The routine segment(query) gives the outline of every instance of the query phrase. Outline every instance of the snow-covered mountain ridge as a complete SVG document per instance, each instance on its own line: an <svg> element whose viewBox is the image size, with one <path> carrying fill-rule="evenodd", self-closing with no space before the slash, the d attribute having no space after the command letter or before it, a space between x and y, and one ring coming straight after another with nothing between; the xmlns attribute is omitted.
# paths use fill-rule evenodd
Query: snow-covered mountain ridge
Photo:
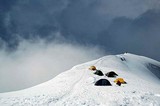
<svg viewBox="0 0 160 106"><path fill-rule="evenodd" d="M78 106L120 106L118 105L127 106L152 106L152 105L156 106L160 106L160 62L154 60L149 58L128 53L117 55L112 55L106 56L96 60L79 65L75 66L71 69L67 71L60 74L51 80L47 82L41 84L24 90L14 92L4 93L0 93L0 106ZM118 74L118 78L123 78L128 83L118 87L114 82L115 78L109 78L106 76L99 76L95 75L93 71L88 70L89 67L95 65L97 69L101 70L104 74L110 71L114 71ZM96 86L94 85L96 81L103 78L109 80L112 86Z"/></svg>

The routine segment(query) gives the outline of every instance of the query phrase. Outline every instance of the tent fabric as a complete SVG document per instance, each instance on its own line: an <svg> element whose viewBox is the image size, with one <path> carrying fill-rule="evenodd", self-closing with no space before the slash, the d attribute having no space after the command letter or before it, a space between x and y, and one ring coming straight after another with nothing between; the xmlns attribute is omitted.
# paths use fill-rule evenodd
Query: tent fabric
<svg viewBox="0 0 160 106"><path fill-rule="evenodd" d="M95 84L95 86L112 86L110 82L106 79L102 79L98 80Z"/></svg>
<svg viewBox="0 0 160 106"><path fill-rule="evenodd" d="M94 74L101 76L103 76L104 75L101 70L96 70L96 72Z"/></svg>
<svg viewBox="0 0 160 106"><path fill-rule="evenodd" d="M117 74L113 71L106 73L105 75L109 77L115 77L119 75Z"/></svg>
<svg viewBox="0 0 160 106"><path fill-rule="evenodd" d="M113 82L117 83L118 81L122 84L126 84L126 83L123 78L118 78Z"/></svg>
<svg viewBox="0 0 160 106"><path fill-rule="evenodd" d="M91 70L95 71L96 69L96 67L94 66L92 66L88 69Z"/></svg>
<svg viewBox="0 0 160 106"><path fill-rule="evenodd" d="M121 86L121 82L119 81L118 80L116 84L119 86Z"/></svg>

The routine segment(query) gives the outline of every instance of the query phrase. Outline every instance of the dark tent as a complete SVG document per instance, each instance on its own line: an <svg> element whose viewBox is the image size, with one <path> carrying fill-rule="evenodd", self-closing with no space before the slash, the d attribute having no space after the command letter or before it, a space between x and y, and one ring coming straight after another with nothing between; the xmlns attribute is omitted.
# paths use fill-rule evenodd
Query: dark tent
<svg viewBox="0 0 160 106"><path fill-rule="evenodd" d="M94 74L101 76L105 75L101 72L103 71L97 70L96 71Z"/></svg>
<svg viewBox="0 0 160 106"><path fill-rule="evenodd" d="M113 71L106 73L105 75L109 77L114 77L119 76Z"/></svg>
<svg viewBox="0 0 160 106"><path fill-rule="evenodd" d="M95 86L112 86L110 82L106 79L102 79L98 80L95 84Z"/></svg>

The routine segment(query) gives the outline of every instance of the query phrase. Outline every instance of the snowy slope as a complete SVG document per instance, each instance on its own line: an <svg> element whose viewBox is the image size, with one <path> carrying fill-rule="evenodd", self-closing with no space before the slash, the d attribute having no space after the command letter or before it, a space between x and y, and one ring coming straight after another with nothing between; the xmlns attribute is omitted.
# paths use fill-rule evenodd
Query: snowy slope
<svg viewBox="0 0 160 106"><path fill-rule="evenodd" d="M119 55L112 55L103 57L99 59L73 67L72 69L62 73L56 77L49 81L31 88L19 91L7 93L0 93L0 106L78 106L115 106L119 105L126 106L139 106L137 105L146 106L160 106L160 62L150 59L146 57L126 53ZM104 73L111 71L115 71L120 77L124 78L127 83L121 86L117 86L114 82L115 78L109 78L105 76L99 76L95 75L93 71L87 69L92 65L94 65ZM98 80L103 78L107 79L111 82L112 86L94 86L94 83Z"/></svg>

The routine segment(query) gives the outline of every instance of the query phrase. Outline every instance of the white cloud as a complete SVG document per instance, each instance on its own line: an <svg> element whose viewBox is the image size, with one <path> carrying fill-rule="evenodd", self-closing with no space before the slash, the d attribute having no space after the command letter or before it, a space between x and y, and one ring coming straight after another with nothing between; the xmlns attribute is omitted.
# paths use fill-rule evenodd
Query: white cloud
<svg viewBox="0 0 160 106"><path fill-rule="evenodd" d="M0 51L0 86L1 84L0 92L7 91L22 89L28 87L35 85L53 78L54 77L58 74L71 68L72 66L95 59L103 55L104 55L98 47L94 47L90 46L86 47L77 45L73 45L65 43L57 43L56 41L53 43L48 43L48 44L41 40L37 41L39 42L34 42L22 41L20 45L16 51L12 52L9 53L3 50Z"/></svg>

